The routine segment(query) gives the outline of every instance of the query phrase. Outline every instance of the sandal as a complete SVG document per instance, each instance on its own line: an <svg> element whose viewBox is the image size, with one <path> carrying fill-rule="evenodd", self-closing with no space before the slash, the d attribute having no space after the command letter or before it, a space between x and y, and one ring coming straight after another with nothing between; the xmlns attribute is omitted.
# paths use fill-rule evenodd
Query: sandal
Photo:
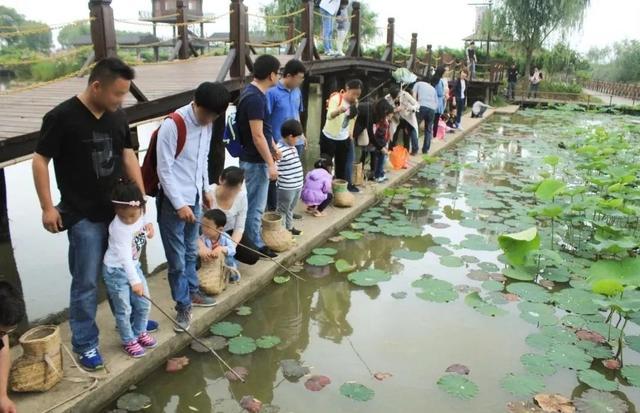
<svg viewBox="0 0 640 413"><path fill-rule="evenodd" d="M312 214L315 217L325 217L326 215L326 214L320 211L319 212L316 208L315 212L314 210Z"/></svg>

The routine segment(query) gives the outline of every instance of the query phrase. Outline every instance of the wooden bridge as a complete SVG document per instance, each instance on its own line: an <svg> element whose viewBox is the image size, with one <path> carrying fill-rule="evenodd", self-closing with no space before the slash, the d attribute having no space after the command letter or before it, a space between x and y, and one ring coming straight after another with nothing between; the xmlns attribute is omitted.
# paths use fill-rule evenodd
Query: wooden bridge
<svg viewBox="0 0 640 413"><path fill-rule="evenodd" d="M248 11L242 0L231 0L229 12L230 48L227 56L197 56L197 51L190 45L183 1L177 0L178 24L175 48L178 59L170 62L136 66L136 78L132 85L130 94L123 105L131 125L159 117L189 102L196 86L203 81L222 81L231 92L236 93L249 81L254 45L249 42ZM321 83L324 96L342 86L346 79L358 76L365 81L365 94L377 88L390 78L390 73L399 67L405 67L423 76L436 64L428 44L426 62L417 58L417 34L413 34L410 47L410 56L403 62L396 61L394 55L395 19L388 18L386 48L381 59L370 59L363 57L361 38L361 25L360 4L354 1L348 50L344 58L321 59L314 42L314 1L302 0L303 8L295 13L300 14L302 22L300 35L294 36L295 30L290 27L287 40L281 42L289 46L286 54L277 56L283 64L293 57L302 60L309 71L303 90L304 100L308 99L309 83ZM86 83L86 78L76 76L42 85L38 85L0 95L0 167L14 161L28 158L35 148L43 115L57 104L81 91ZM90 0L89 5L93 48L92 61L117 55L117 46L111 0ZM470 83L470 89L478 88L497 87L497 78Z"/></svg>

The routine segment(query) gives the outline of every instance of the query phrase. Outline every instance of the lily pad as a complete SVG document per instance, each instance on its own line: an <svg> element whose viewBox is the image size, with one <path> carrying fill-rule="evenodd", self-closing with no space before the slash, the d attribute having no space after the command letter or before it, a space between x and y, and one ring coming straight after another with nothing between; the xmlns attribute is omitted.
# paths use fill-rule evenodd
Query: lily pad
<svg viewBox="0 0 640 413"><path fill-rule="evenodd" d="M614 381L608 380L605 376L598 372L594 370L589 369L578 372L578 378L581 382L586 384L595 389L605 391L614 391L618 389L618 384Z"/></svg>
<svg viewBox="0 0 640 413"><path fill-rule="evenodd" d="M620 260L600 260L596 262L589 268L588 272L589 276L588 281L591 283L601 279L614 279L625 285L629 285L640 286L640 257L633 257Z"/></svg>
<svg viewBox="0 0 640 413"><path fill-rule="evenodd" d="M308 367L302 365L299 361L292 359L286 359L280 361L280 365L282 369L284 376L291 379L298 379L303 376L310 373L310 371Z"/></svg>
<svg viewBox="0 0 640 413"><path fill-rule="evenodd" d="M424 254L420 252L401 249L400 250L396 250L391 253L392 256L403 259L412 260L419 260L423 258Z"/></svg>
<svg viewBox="0 0 640 413"><path fill-rule="evenodd" d="M345 273L353 271L357 268L357 265L349 263L349 262L344 259L338 259L335 263L336 270L340 273Z"/></svg>
<svg viewBox="0 0 640 413"><path fill-rule="evenodd" d="M279 337L275 336L262 336L256 340L256 344L258 348L265 349L269 349L281 343L281 339Z"/></svg>
<svg viewBox="0 0 640 413"><path fill-rule="evenodd" d="M447 267L462 267L464 266L464 262L460 257L454 256L441 256L439 260L440 264Z"/></svg>
<svg viewBox="0 0 640 413"><path fill-rule="evenodd" d="M488 291L493 292L499 292L503 290L504 288L504 284L494 280L487 280L482 283L482 288Z"/></svg>
<svg viewBox="0 0 640 413"><path fill-rule="evenodd" d="M407 293L403 291L398 291L400 292L395 292L391 293L391 296L396 299L403 299L407 297Z"/></svg>
<svg viewBox="0 0 640 413"><path fill-rule="evenodd" d="M554 345L555 341L554 339L541 333L535 333L528 335L525 339L525 341L530 347L544 351L548 350Z"/></svg>
<svg viewBox="0 0 640 413"><path fill-rule="evenodd" d="M117 400L117 408L125 410L129 412L138 412L146 409L151 406L151 399L147 396L143 394L135 393L126 393Z"/></svg>
<svg viewBox="0 0 640 413"><path fill-rule="evenodd" d="M516 266L512 267L504 268L503 273L504 275L509 278L522 281L532 281L536 278L536 274L533 272L528 270L524 267L520 266Z"/></svg>
<svg viewBox="0 0 640 413"><path fill-rule="evenodd" d="M227 339L221 336L212 336L201 339L202 342L206 344L209 348L202 346L203 345L193 340L190 346L193 351L200 353L205 353L211 351L208 349L210 348L216 351L224 349L228 345Z"/></svg>
<svg viewBox="0 0 640 413"><path fill-rule="evenodd" d="M634 365L626 364L621 371L622 376L625 377L630 384L636 387L640 387L640 366Z"/></svg>
<svg viewBox="0 0 640 413"><path fill-rule="evenodd" d="M593 359L594 358L585 353L585 351L575 345L565 344L556 344L547 351L546 355L553 364L558 367L579 370L585 370L589 368Z"/></svg>
<svg viewBox="0 0 640 413"><path fill-rule="evenodd" d="M465 303L473 308L482 314L493 317L506 315L507 311L503 310L498 307L483 300L477 292L469 294L465 297Z"/></svg>
<svg viewBox="0 0 640 413"><path fill-rule="evenodd" d="M629 335L624 337L624 339L628 347L637 352L640 352L640 336L636 335L636 336Z"/></svg>
<svg viewBox="0 0 640 413"><path fill-rule="evenodd" d="M313 375L305 382L305 386L308 390L316 392L321 390L325 387L331 383L331 381L329 377L321 375Z"/></svg>
<svg viewBox="0 0 640 413"><path fill-rule="evenodd" d="M580 396L574 399L574 405L579 413L626 413L630 410L627 402L614 395L614 394L593 389L589 389Z"/></svg>
<svg viewBox="0 0 640 413"><path fill-rule="evenodd" d="M539 376L524 374L518 374L508 373L501 381L501 386L510 393L518 397L528 397L541 392L545 387L544 380Z"/></svg>
<svg viewBox="0 0 640 413"><path fill-rule="evenodd" d="M552 296L554 300L560 308L575 314L580 314L584 315L595 314L599 313L599 304L594 303L594 299L601 297L588 291L572 288L567 288L556 293Z"/></svg>
<svg viewBox="0 0 640 413"><path fill-rule="evenodd" d="M525 263L527 254L530 252L538 249L540 245L540 237L535 226L524 231L511 234L503 234L498 237L498 242L504 253L509 263L513 265L522 265Z"/></svg>
<svg viewBox="0 0 640 413"><path fill-rule="evenodd" d="M458 294L453 285L447 281L431 278L423 278L412 282L413 287L421 288L422 292L416 294L418 297L427 301L431 301L441 303L452 301L458 298Z"/></svg>
<svg viewBox="0 0 640 413"><path fill-rule="evenodd" d="M279 284L284 284L288 282L289 282L291 277L289 275L286 275L282 276L275 276L273 279L274 283Z"/></svg>
<svg viewBox="0 0 640 413"><path fill-rule="evenodd" d="M313 254L318 255L332 256L337 254L339 250L332 248L316 248L312 250Z"/></svg>
<svg viewBox="0 0 640 413"><path fill-rule="evenodd" d="M554 199L554 197L560 194L566 186L565 183L556 179L549 178L543 180L538 186L535 192L536 197L541 200L546 201L550 201Z"/></svg>
<svg viewBox="0 0 640 413"><path fill-rule="evenodd" d="M471 399L477 395L479 390L476 384L464 376L457 374L448 374L441 377L437 382L439 388L452 396L463 400L467 400Z"/></svg>
<svg viewBox="0 0 640 413"><path fill-rule="evenodd" d="M528 372L535 375L546 376L550 376L556 373L556 369L546 356L532 353L524 354L519 358L521 362Z"/></svg>
<svg viewBox="0 0 640 413"><path fill-rule="evenodd" d="M495 272L499 271L499 267L494 263L490 262L482 262L478 264L478 267L483 270L489 272Z"/></svg>
<svg viewBox="0 0 640 413"><path fill-rule="evenodd" d="M330 256L324 255L314 255L308 258L307 257L306 263L313 266L325 266L334 263L334 259Z"/></svg>
<svg viewBox="0 0 640 413"><path fill-rule="evenodd" d="M339 235L348 240L358 240L362 238L363 234L359 232L351 231L343 231L339 233Z"/></svg>
<svg viewBox="0 0 640 413"><path fill-rule="evenodd" d="M359 401L367 401L373 399L375 392L371 389L361 384L353 382L348 382L343 384L340 388L340 392L343 396Z"/></svg>
<svg viewBox="0 0 640 413"><path fill-rule="evenodd" d="M348 275L348 279L354 284L365 287L373 286L378 284L379 282L388 281L391 279L391 275L385 271L374 269L369 269L369 270L354 272Z"/></svg>
<svg viewBox="0 0 640 413"><path fill-rule="evenodd" d="M543 288L536 284L523 282L517 282L507 285L507 291L517 295L523 299L532 302L539 303L543 303L550 302L552 298L551 294Z"/></svg>
<svg viewBox="0 0 640 413"><path fill-rule="evenodd" d="M240 355L250 354L250 353L254 352L257 348L256 342L253 338L244 336L239 336L233 338L229 340L228 345L228 351L233 354Z"/></svg>
<svg viewBox="0 0 640 413"><path fill-rule="evenodd" d="M446 256L453 255L453 251L445 247L438 245L434 246L428 247L428 251L437 255L442 256Z"/></svg>
<svg viewBox="0 0 640 413"><path fill-rule="evenodd" d="M210 332L215 335L221 336L229 338L235 337L241 334L243 329L241 325L227 321L223 321L215 324L210 328Z"/></svg>
<svg viewBox="0 0 640 413"><path fill-rule="evenodd" d="M485 281L490 279L491 275L491 274L485 271L481 270L471 270L467 275L467 277L473 280L478 281Z"/></svg>
<svg viewBox="0 0 640 413"><path fill-rule="evenodd" d="M251 307L247 306L241 306L235 309L236 313L236 314L240 316L248 316L252 314L252 311Z"/></svg>
<svg viewBox="0 0 640 413"><path fill-rule="evenodd" d="M559 320L555 316L555 308L549 305L538 303L522 302L517 305L521 312L520 317L530 323L542 326L552 326L558 324Z"/></svg>

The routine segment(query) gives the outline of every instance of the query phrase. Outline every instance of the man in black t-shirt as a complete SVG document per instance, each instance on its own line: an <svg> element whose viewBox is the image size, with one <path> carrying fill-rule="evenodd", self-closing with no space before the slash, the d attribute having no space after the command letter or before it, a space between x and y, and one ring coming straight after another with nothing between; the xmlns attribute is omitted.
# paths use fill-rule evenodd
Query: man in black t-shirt
<svg viewBox="0 0 640 413"><path fill-rule="evenodd" d="M267 101L266 94L267 90L276 84L280 62L272 55L262 55L255 60L253 70L254 78L253 82L245 87L241 95L236 116L240 137L243 149L240 158L240 167L245 171L248 207L245 230L248 237L260 250L262 254L272 257L277 255L265 245L261 235L261 219L266 207L268 194L269 182L277 179L278 174L275 162L281 156L275 146L267 117Z"/></svg>
<svg viewBox="0 0 640 413"><path fill-rule="evenodd" d="M8 334L14 331L19 323L25 316L25 306L24 301L19 291L10 284L6 282L0 282L0 413L16 413L16 408L13 402L9 399L7 389L9 378L9 374L11 363Z"/></svg>
<svg viewBox="0 0 640 413"><path fill-rule="evenodd" d="M103 361L98 350L98 330L95 320L97 305L97 286L108 237L108 226L114 215L110 196L113 185L121 178L126 177L137 183L144 192L139 164L132 147L128 122L123 111L119 109L127 93L134 75L134 70L117 58L107 58L98 62L91 72L86 89L78 95L61 103L44 116L39 140L32 163L35 184L43 214L43 227L53 233L67 229L69 242L69 266L72 278L70 297L69 316L73 347L84 369L93 370L103 368ZM48 163L53 158L56 180L61 196L61 202L55 207L51 196Z"/></svg>
<svg viewBox="0 0 640 413"><path fill-rule="evenodd" d="M515 99L515 91L517 83L518 77L518 71L516 66L514 62L508 70L508 81L507 98L512 100Z"/></svg>

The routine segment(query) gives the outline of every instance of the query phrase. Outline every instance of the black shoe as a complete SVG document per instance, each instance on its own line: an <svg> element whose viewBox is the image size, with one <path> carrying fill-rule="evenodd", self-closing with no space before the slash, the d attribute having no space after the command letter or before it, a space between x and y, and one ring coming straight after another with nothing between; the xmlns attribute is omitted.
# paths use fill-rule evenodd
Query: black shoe
<svg viewBox="0 0 640 413"><path fill-rule="evenodd" d="M360 191L355 185L350 184L347 188L349 192L355 193L359 193Z"/></svg>
<svg viewBox="0 0 640 413"><path fill-rule="evenodd" d="M292 228L290 231L292 235L297 236L302 235L302 231L299 230L295 228Z"/></svg>
<svg viewBox="0 0 640 413"><path fill-rule="evenodd" d="M268 247L266 246L258 250L264 256L266 256L270 258L274 258L278 256L279 255L272 250Z"/></svg>
<svg viewBox="0 0 640 413"><path fill-rule="evenodd" d="M293 215L293 219L298 220L302 219L302 215L295 213Z"/></svg>

